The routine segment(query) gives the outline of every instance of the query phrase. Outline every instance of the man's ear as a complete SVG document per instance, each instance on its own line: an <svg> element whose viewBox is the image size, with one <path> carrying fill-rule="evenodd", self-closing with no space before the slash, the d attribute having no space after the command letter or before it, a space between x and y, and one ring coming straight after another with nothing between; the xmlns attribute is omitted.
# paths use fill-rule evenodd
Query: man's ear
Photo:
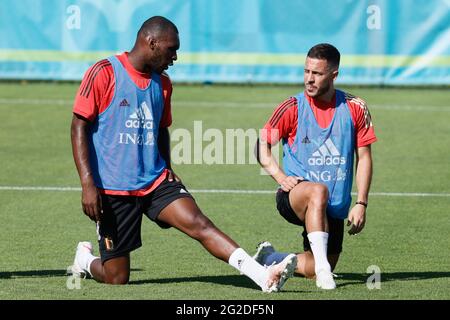
<svg viewBox="0 0 450 320"><path fill-rule="evenodd" d="M146 42L147 40L148 45L152 50L156 48L157 42L157 40L153 38L150 35L146 37Z"/></svg>
<svg viewBox="0 0 450 320"><path fill-rule="evenodd" d="M336 70L334 71L333 72L333 80L336 80L338 76L339 72L340 71Z"/></svg>

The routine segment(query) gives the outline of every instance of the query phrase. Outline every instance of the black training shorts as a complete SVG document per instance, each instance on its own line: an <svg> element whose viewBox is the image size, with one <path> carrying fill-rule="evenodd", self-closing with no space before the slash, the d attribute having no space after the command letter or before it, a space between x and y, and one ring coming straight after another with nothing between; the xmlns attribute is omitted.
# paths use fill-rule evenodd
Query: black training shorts
<svg viewBox="0 0 450 320"><path fill-rule="evenodd" d="M276 202L277 208L281 216L290 223L304 227L303 234L302 232L304 250L309 251L311 250L306 230L304 223L299 219L293 210L290 204L289 199L289 192L286 192L279 188L276 195ZM327 215L329 229L328 248L327 254L339 254L342 252L342 248L344 232L344 220L331 217Z"/></svg>
<svg viewBox="0 0 450 320"><path fill-rule="evenodd" d="M183 184L174 180L170 183L166 178L157 188L147 195L143 196L128 196L102 195L102 205L103 213L100 221L98 225L99 243L99 247L102 263L112 258L123 256L136 249L142 245L141 238L141 231L142 215L144 214L151 220L156 223L162 228L170 228L170 225L158 220L158 216L164 208L177 199L188 197L193 199L192 195L188 192Z"/></svg>

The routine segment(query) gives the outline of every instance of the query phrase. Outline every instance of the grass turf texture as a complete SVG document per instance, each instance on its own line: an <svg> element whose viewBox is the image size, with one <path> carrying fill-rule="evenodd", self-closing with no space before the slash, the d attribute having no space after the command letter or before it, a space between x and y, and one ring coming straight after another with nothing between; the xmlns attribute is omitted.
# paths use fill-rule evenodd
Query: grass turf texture
<svg viewBox="0 0 450 320"><path fill-rule="evenodd" d="M77 242L81 240L96 242L95 227L82 213L80 207L80 193L76 191L22 191L0 190L0 216L2 227L0 235L0 299L238 299L278 299L282 300L307 299L449 299L450 271L449 239L450 177L449 157L450 133L450 92L446 90L420 89L374 89L352 88L348 91L368 101L379 141L373 145L375 168L371 192L430 193L448 194L444 197L370 196L366 229L356 237L345 235L343 252L337 268L337 291L322 291L316 288L314 281L298 278L289 280L280 294L261 293L255 284L228 265L212 257L196 242L176 230L162 230L149 221L144 221L142 228L143 247L132 253L132 269L130 285L121 287L101 285L92 280L82 280L80 290L67 290L65 271L72 262ZM77 89L75 84L4 84L0 85L0 118L0 186L80 186L72 158L70 142L71 102ZM193 129L193 121L203 120L203 130L210 129L261 128L277 103L302 89L294 87L185 86L174 85L172 130L179 128ZM269 240L281 251L296 251L300 249L299 228L287 223L277 214L273 194L226 194L196 193L195 197L199 205L215 224L234 239L252 255L258 241ZM258 165L204 165L176 165L175 169L189 189L223 189L274 190L275 184L270 177L261 175ZM368 290L366 268L376 264L381 270L381 290Z"/></svg>

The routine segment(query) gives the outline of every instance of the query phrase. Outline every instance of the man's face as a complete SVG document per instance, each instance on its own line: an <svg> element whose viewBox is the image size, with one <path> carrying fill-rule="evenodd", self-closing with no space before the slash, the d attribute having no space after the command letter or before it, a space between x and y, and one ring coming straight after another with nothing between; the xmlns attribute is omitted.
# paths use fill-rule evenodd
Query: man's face
<svg viewBox="0 0 450 320"><path fill-rule="evenodd" d="M306 59L304 71L304 82L306 91L309 96L315 98L319 98L334 88L333 83L337 76L338 72L337 70L333 69L330 70L329 66L326 60L320 59L311 58L307 57Z"/></svg>
<svg viewBox="0 0 450 320"><path fill-rule="evenodd" d="M173 65L173 61L177 60L177 50L179 49L180 45L178 34L174 31L170 31L160 37L154 41L154 46L152 54L152 69L156 72L160 74L165 70L167 70L169 66Z"/></svg>

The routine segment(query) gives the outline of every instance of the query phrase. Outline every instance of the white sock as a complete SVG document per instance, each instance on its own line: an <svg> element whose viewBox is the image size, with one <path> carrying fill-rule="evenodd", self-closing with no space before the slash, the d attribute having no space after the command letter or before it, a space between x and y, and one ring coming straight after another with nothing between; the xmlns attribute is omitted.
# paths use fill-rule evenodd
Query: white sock
<svg viewBox="0 0 450 320"><path fill-rule="evenodd" d="M243 274L247 276L251 279L262 288L265 288L267 285L267 272L265 268L259 264L241 248L237 248L231 255L229 259L228 263L239 271Z"/></svg>
<svg viewBox="0 0 450 320"><path fill-rule="evenodd" d="M89 252L86 252L80 256L80 260L79 262L82 269L88 272L92 277L92 274L90 268L90 267L92 263L95 259L99 259L100 258L93 255Z"/></svg>
<svg viewBox="0 0 450 320"><path fill-rule="evenodd" d="M311 249L314 257L315 265L315 269L316 275L319 270L325 270L331 273L331 267L328 261L327 256L328 233L320 231L316 231L314 232L308 233L307 237L308 237L310 244Z"/></svg>
<svg viewBox="0 0 450 320"><path fill-rule="evenodd" d="M91 265L94 260L99 259L100 261L100 258L98 257L96 257L92 255L92 257L89 257L89 259L87 263L87 267L86 269L89 273L92 277L93 276L90 268Z"/></svg>

